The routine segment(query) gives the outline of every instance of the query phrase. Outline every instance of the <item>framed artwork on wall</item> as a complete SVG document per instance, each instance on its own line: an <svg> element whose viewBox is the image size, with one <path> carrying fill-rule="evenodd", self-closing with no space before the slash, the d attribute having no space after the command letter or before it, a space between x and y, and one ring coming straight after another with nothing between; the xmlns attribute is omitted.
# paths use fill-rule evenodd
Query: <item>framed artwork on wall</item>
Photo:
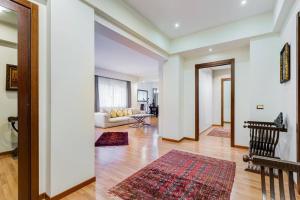
<svg viewBox="0 0 300 200"><path fill-rule="evenodd" d="M17 91L18 89L18 73L17 66L15 65L7 64L6 67L6 90L9 91Z"/></svg>
<svg viewBox="0 0 300 200"><path fill-rule="evenodd" d="M137 101L140 102L147 102L148 100L148 91L146 90L138 90L137 93Z"/></svg>
<svg viewBox="0 0 300 200"><path fill-rule="evenodd" d="M280 53L280 83L284 83L290 80L290 46L287 42L282 49Z"/></svg>

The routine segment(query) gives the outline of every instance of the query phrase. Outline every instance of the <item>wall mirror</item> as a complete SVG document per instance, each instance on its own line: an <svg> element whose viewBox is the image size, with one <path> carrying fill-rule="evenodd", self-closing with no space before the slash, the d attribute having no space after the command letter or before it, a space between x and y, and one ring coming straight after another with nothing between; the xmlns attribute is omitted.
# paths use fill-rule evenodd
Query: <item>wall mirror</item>
<svg viewBox="0 0 300 200"><path fill-rule="evenodd" d="M9 199L16 200L18 199L18 148L18 66L18 26L17 13L5 6L0 4L0 30L1 28L0 37L0 175L0 182L8 187L0 187L0 197L9 197Z"/></svg>
<svg viewBox="0 0 300 200"><path fill-rule="evenodd" d="M140 102L148 102L148 91L146 90L138 90L137 93L137 101Z"/></svg>

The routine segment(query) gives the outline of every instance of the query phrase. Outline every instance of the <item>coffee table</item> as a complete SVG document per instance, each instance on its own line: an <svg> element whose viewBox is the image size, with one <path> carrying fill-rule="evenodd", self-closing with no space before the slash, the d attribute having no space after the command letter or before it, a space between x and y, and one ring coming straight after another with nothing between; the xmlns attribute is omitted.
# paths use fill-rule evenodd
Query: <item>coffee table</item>
<svg viewBox="0 0 300 200"><path fill-rule="evenodd" d="M146 123L145 124L145 120L146 118L154 116L153 114L137 114L129 116L134 119L135 119L135 122L133 124L129 125L129 127L136 128L140 128L146 126L151 126L150 124Z"/></svg>

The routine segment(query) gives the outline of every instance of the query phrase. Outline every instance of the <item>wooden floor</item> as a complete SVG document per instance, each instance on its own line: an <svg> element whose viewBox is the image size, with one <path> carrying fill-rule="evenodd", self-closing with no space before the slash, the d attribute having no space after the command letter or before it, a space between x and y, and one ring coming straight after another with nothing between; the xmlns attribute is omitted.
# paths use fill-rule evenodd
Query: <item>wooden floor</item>
<svg viewBox="0 0 300 200"><path fill-rule="evenodd" d="M97 182L96 182L64 198L64 200L100 200L111 199L107 194L107 190L123 180L156 159L173 149L187 151L216 158L228 160L236 162L236 175L231 195L231 199L236 200L246 200L251 199L256 200L261 199L260 176L256 174L244 171L246 165L242 160L242 156L248 152L244 149L234 148L230 148L230 139L226 138L207 136L207 133L212 129L209 129L200 135L200 142L189 141L189 140L178 143L163 141L159 138L157 130L157 120L152 118L151 122L152 126L141 129L130 128L127 126L105 129L105 131L129 131L129 146L107 147L100 147L96 148L96 164L95 162ZM17 161L8 156L0 157L0 200L17 200ZM96 129L96 139L100 135L98 134L104 130Z"/></svg>
<svg viewBox="0 0 300 200"><path fill-rule="evenodd" d="M18 170L18 161L12 158L11 155L0 156L0 200L17 200L18 198L18 180L17 176Z"/></svg>
<svg viewBox="0 0 300 200"><path fill-rule="evenodd" d="M237 167L235 180L231 195L231 199L238 200L244 200L251 199L256 200L261 199L260 175L244 171L246 165L242 160L242 156L247 153L247 150L238 148L230 148L230 139L210 136L206 136L211 129L209 129L200 135L200 142L188 141L189 140L178 143L163 141L159 138L157 130L157 123L156 119L152 119L151 122L154 126L141 129L130 128L127 126L105 129L104 131L129 131L129 146L109 147L100 147L96 148L96 175L97 179L96 183L90 185L77 192L70 195L63 200L94 200L111 199L107 194L107 190L123 180L156 159L173 149L182 150L216 158L228 160L236 162ZM100 132L104 130L97 129L97 139Z"/></svg>

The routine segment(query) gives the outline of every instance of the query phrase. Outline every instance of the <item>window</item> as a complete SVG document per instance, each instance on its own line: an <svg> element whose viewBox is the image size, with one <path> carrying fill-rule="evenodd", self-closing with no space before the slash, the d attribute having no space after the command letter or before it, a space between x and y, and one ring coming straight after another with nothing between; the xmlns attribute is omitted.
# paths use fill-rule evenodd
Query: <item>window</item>
<svg viewBox="0 0 300 200"><path fill-rule="evenodd" d="M96 77L97 81L96 82L96 89L98 89L98 92L96 92L96 95L98 95L98 99L95 99L99 101L99 108L109 108L114 107L125 108L129 106L129 100L128 102L129 96L129 88L130 82L119 80L102 77Z"/></svg>

